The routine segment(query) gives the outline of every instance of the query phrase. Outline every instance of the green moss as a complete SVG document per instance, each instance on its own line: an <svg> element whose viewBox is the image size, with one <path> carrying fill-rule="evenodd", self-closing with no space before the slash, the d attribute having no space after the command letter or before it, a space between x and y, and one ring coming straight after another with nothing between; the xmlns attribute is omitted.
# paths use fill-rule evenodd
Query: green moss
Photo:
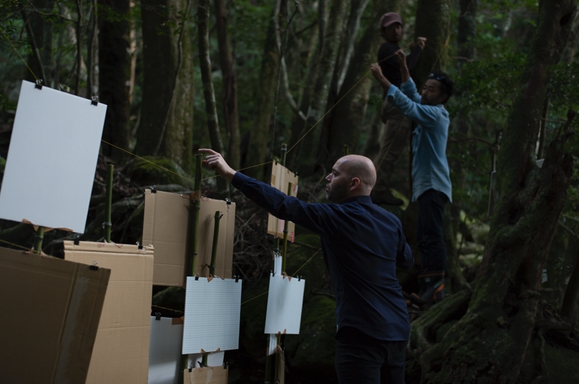
<svg viewBox="0 0 579 384"><path fill-rule="evenodd" d="M164 157L144 157L142 158L135 158L126 164L124 168L124 173L135 183L141 186L160 185L175 184L192 187L194 183L193 177L185 172L176 162Z"/></svg>

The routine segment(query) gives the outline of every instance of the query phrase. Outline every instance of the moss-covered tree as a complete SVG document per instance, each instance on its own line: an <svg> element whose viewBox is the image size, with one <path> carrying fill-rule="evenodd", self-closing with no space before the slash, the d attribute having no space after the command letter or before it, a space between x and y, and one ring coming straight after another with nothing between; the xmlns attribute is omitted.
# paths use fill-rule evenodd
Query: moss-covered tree
<svg viewBox="0 0 579 384"><path fill-rule="evenodd" d="M564 145L569 135L568 127L574 115L570 113L557 138L550 144L542 168L535 166L535 149L543 103L554 65L559 61L573 23L577 0L540 1L538 25L521 79L517 97L510 112L498 161L498 184L499 198L491 222L491 228L480 272L470 300L465 299L470 294L456 294L457 298L468 302L468 308L460 320L447 331L441 342L434 344L435 321L440 322L445 308L456 305L455 300L446 300L431 309L437 316L414 323L412 330L413 348L423 350L414 357L421 372L422 382L435 383L451 382L512 383L517 381L536 326L540 299L538 291L541 281L541 273L546 260L555 228L566 197L572 171L572 157L565 153Z"/></svg>

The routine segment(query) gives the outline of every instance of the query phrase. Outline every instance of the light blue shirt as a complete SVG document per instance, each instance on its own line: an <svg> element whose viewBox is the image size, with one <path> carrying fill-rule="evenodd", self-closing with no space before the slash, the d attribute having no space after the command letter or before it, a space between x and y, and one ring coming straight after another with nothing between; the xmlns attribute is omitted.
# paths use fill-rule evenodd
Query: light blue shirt
<svg viewBox="0 0 579 384"><path fill-rule="evenodd" d="M416 201L421 194L430 189L434 189L443 193L452 201L452 188L448 163L446 155L446 148L449 126L449 114L442 104L434 106L420 104L421 96L417 91L416 86L412 79L401 84L400 89L392 84L387 94L388 102L400 109L403 114L419 124L413 132L412 144L413 158L412 168L413 190L412 201Z"/></svg>

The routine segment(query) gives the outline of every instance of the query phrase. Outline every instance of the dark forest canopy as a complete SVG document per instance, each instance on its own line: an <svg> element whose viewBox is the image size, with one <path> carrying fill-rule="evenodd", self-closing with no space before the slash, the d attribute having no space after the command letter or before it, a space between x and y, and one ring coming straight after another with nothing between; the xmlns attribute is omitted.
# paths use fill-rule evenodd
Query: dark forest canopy
<svg viewBox="0 0 579 384"><path fill-rule="evenodd" d="M218 148L235 168L266 181L271 160L281 161L281 143L288 143L287 165L300 174L300 198L317 201L323 178L344 149L373 158L377 154L383 127L378 116L383 93L368 73L381 41L376 25L382 13L399 11L405 23L401 47L408 47L419 35L427 38L426 47L412 76L419 85L433 69L443 69L455 79L456 93L446 106L452 119L447 150L453 187L453 205L445 212L445 236L448 250L447 283L451 297L431 309L411 311L414 321L409 357L409 382L525 382L572 382L579 374L557 365L567 358L562 351L575 351L575 365L579 350L576 331L579 278L579 181L572 162L579 157L579 138L573 112L579 108L579 26L575 0L325 0L296 2L285 0L146 0L0 1L0 155L4 166L21 80L43 79L44 85L89 98L95 94L108 108L86 237L96 241L100 236L104 163L109 162L117 167L113 240L133 243L140 239L141 187L161 183L176 191L191 189L195 149L202 147ZM245 233L238 238L234 263L255 295L261 288L259 280L267 273L271 239L266 238L253 205L237 210ZM411 246L415 248L416 207L410 202L409 153L404 152L393 177L395 193L405 201L404 209L393 210L401 219ZM308 233L298 234L287 273L298 269L316 253L319 242ZM302 273L320 281L308 305L331 294L322 261L317 258ZM31 232L14 230L14 223L2 222L0 239L30 247ZM212 177L205 183L204 192L216 196L230 193ZM307 366L296 342L287 341L296 366ZM146 168L135 155L148 158L173 171L169 174L158 168ZM63 234L55 231L48 235L46 252L54 250ZM406 291L414 289L414 272L399 276ZM492 288L506 280L504 291ZM304 318L304 329L316 322ZM483 337L492 347L480 347ZM535 162L544 158L542 169Z"/></svg>

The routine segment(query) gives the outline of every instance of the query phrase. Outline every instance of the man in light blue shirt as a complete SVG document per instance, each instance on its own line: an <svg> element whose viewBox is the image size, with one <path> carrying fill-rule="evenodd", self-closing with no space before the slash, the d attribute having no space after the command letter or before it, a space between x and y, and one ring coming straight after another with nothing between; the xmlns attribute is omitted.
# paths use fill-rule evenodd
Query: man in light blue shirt
<svg viewBox="0 0 579 384"><path fill-rule="evenodd" d="M430 74L420 95L417 91L416 86L410 76L407 66L404 52L400 49L397 54L400 61L402 81L400 88L393 85L383 75L378 64L373 64L371 68L372 73L386 93L388 102L395 106L406 116L417 122L417 126L413 133L412 147L413 155L412 171L413 185L412 201L418 201L419 206L418 229L418 244L422 257L421 269L418 276L420 286L417 301L423 303L437 302L443 298L446 253L443 235L443 217L445 204L452 200L452 188L446 152L449 124L449 113L443 106L452 94L454 84L444 72L436 71Z"/></svg>

